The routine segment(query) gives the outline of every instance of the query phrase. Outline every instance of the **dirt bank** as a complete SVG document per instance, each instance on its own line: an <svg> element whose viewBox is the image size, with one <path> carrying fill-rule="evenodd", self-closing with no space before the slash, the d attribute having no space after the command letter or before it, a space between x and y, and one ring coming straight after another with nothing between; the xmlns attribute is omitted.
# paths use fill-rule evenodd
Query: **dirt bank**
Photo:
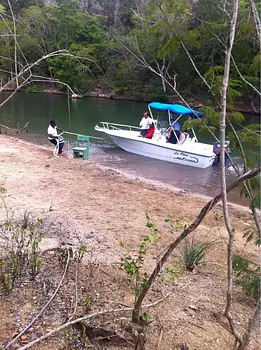
<svg viewBox="0 0 261 350"><path fill-rule="evenodd" d="M1 197L5 200L0 213L2 221L8 216L19 217L28 209L35 217L40 217L52 224L56 223L56 228L44 236L42 249L56 248L61 244L73 246L78 244L79 240L87 246L86 260L90 253L99 264L110 269L119 264L122 253L119 242L123 242L133 249L148 232L146 225L148 215L162 233L162 241L159 247L161 251L173 238L165 219L169 215L183 223L191 223L208 199L172 189L165 188L120 174L113 170L96 166L91 160L87 161L65 157L56 158L52 157L52 148L40 148L0 135L0 185L8 191ZM187 273L174 284L173 294L156 309L157 318L148 329L149 338L145 349L156 349L158 338L155 334L162 326L164 331L159 350L176 349L180 342L185 342L190 345L190 349L232 349L233 339L228 330L228 325L222 315L225 306L226 280L226 236L220 204L206 218L195 234L218 238L221 243L216 247L208 258L209 262L204 265L196 275ZM236 229L236 251L241 252L246 241L242 236L243 230L252 224L249 209L230 204L232 222ZM234 304L236 323L241 331L244 327L253 306L252 302L245 298L241 290L237 288ZM251 243L244 248L246 255L258 262L258 251ZM1 341L6 340L5 334L11 333L5 329L6 324L2 322ZM258 337L257 330L250 349L258 349ZM122 300L130 302L130 292L121 294ZM155 264L152 258L147 267L149 268ZM7 310L15 309L15 305L9 305ZM119 296L116 292L114 303ZM59 348L54 346L50 349Z"/></svg>

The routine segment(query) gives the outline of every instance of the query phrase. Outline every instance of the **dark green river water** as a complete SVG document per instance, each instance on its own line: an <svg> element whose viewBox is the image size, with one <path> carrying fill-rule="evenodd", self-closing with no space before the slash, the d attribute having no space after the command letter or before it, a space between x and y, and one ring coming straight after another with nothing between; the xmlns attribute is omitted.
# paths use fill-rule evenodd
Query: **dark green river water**
<svg viewBox="0 0 261 350"><path fill-rule="evenodd" d="M118 123L123 123L138 124L140 119L147 107L145 103L85 98L85 99L71 100L70 107L70 116L68 110L68 104L67 97L62 95L45 95L21 93L17 93L14 97L5 104L0 110L0 116L3 124L16 128L19 122L20 127L29 121L30 125L30 131L36 135L45 136L48 125L50 119L55 119L58 125L65 130L69 130L76 133L83 133L87 135L97 135L93 128L100 120Z"/></svg>
<svg viewBox="0 0 261 350"><path fill-rule="evenodd" d="M94 126L99 122L104 121L134 125L138 125L143 114L147 109L147 104L138 102L88 98L70 101L70 114L68 110L68 104L67 97L62 95L51 95L18 93L0 109L0 123L12 128L23 127L25 123L29 122L29 132L20 132L19 137L36 144L40 144L53 149L47 139L47 129L50 119L55 119L58 126L67 131L98 137L105 137L94 130ZM160 182L177 187L183 190L212 196L220 192L219 167L210 167L206 169L200 169L156 160L128 153L117 147L108 137L102 140L91 139L90 156L92 160L100 164L123 171L136 177L142 177L153 181ZM67 135L65 149L71 156L71 149L75 142L76 137ZM237 190L230 195L229 199L240 204L246 204L246 201L241 199ZM210 134L199 134L198 139L203 142L214 143ZM228 168L227 178L230 183L235 177L233 170ZM9 94L3 92L0 96L0 102ZM256 115L249 117L257 119Z"/></svg>

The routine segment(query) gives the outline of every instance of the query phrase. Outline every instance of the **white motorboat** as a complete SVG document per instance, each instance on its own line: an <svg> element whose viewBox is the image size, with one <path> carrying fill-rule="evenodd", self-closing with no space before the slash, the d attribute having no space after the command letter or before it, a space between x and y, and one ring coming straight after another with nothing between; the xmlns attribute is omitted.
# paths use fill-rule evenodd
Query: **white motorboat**
<svg viewBox="0 0 261 350"><path fill-rule="evenodd" d="M158 121L153 118L152 109L163 111L168 111L169 118L169 122L172 115L175 114L179 116L174 121L175 124L183 115L193 118L197 118L201 119L203 116L202 112L190 109L182 105L176 104L164 104L156 102L152 102L148 106L150 112L151 118L156 126L155 131L151 139L145 137L141 137L139 128L134 126L107 122L100 122L95 126L95 130L106 134L110 136L116 145L128 152L152 158L170 162L202 168L206 168L212 165L216 155L213 151L213 145L199 142L192 127L193 136L187 138L182 144L178 142L174 144L166 141L166 128L161 128Z"/></svg>

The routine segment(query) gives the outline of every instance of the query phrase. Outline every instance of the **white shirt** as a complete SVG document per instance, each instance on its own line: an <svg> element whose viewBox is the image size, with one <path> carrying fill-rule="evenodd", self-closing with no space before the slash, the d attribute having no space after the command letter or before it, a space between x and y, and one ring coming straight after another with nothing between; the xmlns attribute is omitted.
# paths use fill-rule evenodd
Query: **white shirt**
<svg viewBox="0 0 261 350"><path fill-rule="evenodd" d="M50 140L56 137L57 136L58 136L57 130L57 126L53 127L50 125L49 126L47 131L48 135L48 138ZM49 135L51 135L54 137L50 137Z"/></svg>
<svg viewBox="0 0 261 350"><path fill-rule="evenodd" d="M145 118L144 116L141 120L140 124L140 128L143 129L149 129L150 124L152 124L152 119L149 117Z"/></svg>

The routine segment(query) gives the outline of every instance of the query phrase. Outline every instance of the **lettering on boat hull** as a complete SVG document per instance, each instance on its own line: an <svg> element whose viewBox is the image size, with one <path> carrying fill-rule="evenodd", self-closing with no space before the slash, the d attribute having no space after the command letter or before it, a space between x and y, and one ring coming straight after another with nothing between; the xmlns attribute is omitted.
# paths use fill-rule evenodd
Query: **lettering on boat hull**
<svg viewBox="0 0 261 350"><path fill-rule="evenodd" d="M189 153L175 151L173 155L173 159L177 159L182 161L186 161L194 163L198 163L199 161L197 157L187 154Z"/></svg>

